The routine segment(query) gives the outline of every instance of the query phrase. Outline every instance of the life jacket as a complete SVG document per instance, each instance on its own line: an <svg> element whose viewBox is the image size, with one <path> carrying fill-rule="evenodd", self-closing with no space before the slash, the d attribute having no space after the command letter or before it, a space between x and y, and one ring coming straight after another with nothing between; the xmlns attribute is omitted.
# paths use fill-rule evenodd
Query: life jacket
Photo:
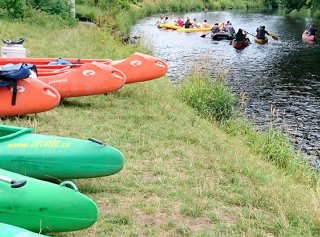
<svg viewBox="0 0 320 237"><path fill-rule="evenodd" d="M31 73L31 69L32 70L37 74L36 68L35 65L31 64L25 64L19 63L21 64L17 64L10 66L5 67L0 69L0 88L5 87L9 88L10 90L10 86L12 86L13 94L11 104L14 105L16 104L17 88L17 81L21 79L25 79L30 77Z"/></svg>

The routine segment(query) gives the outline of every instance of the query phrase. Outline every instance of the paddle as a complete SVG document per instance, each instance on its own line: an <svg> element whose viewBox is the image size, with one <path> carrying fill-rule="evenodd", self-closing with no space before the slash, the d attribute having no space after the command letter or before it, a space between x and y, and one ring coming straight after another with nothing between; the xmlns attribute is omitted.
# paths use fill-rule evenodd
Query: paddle
<svg viewBox="0 0 320 237"><path fill-rule="evenodd" d="M269 33L269 36L271 36L273 40L278 40L278 37L272 33Z"/></svg>
<svg viewBox="0 0 320 237"><path fill-rule="evenodd" d="M210 35L210 32L208 33L203 34L199 37L205 38L209 33Z"/></svg>
<svg viewBox="0 0 320 237"><path fill-rule="evenodd" d="M272 33L269 33L269 36L272 37L273 40L278 40L278 37ZM246 31L243 32L246 34L248 34L252 36L256 37L256 36Z"/></svg>
<svg viewBox="0 0 320 237"><path fill-rule="evenodd" d="M246 34L248 34L254 37L256 37L256 36L246 31L242 31Z"/></svg>
<svg viewBox="0 0 320 237"><path fill-rule="evenodd" d="M278 40L278 37L272 33L267 34L274 40ZM252 36L256 37L256 36L246 31L243 32Z"/></svg>
<svg viewBox="0 0 320 237"><path fill-rule="evenodd" d="M14 180L4 176L0 176L0 181L3 181L7 183L11 184L11 188L19 188L24 186L27 182L26 180Z"/></svg>

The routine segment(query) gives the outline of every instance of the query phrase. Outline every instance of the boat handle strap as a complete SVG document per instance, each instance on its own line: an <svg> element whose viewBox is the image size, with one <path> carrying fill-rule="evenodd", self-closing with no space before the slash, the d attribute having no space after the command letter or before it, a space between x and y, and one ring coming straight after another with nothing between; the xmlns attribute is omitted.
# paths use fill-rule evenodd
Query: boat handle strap
<svg viewBox="0 0 320 237"><path fill-rule="evenodd" d="M76 191L80 191L79 190L75 184L71 181L65 181L61 183L60 186L65 187L69 186Z"/></svg>

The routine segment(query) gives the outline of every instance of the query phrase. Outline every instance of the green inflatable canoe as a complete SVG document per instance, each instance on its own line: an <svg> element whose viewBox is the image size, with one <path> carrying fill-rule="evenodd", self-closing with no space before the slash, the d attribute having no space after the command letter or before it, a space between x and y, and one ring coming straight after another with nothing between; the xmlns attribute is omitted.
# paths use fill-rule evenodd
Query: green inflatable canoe
<svg viewBox="0 0 320 237"><path fill-rule="evenodd" d="M1 223L0 224L0 236L7 237L45 237L47 236L31 232L27 230L17 227L14 226Z"/></svg>
<svg viewBox="0 0 320 237"><path fill-rule="evenodd" d="M97 177L111 175L120 171L124 165L124 158L122 153L117 149L113 147L104 145L100 142L93 139L85 140L64 137L60 137L37 134L33 134L31 128L23 128L0 125L0 168L32 177L45 180L71 179Z"/></svg>
<svg viewBox="0 0 320 237"><path fill-rule="evenodd" d="M70 182L74 187L73 189L28 177L1 169L0 170L0 222L12 225L39 233L49 233L72 231L88 228L96 222L98 214L97 206L92 200L75 190L76 188L74 184ZM24 183L20 181L25 181Z"/></svg>

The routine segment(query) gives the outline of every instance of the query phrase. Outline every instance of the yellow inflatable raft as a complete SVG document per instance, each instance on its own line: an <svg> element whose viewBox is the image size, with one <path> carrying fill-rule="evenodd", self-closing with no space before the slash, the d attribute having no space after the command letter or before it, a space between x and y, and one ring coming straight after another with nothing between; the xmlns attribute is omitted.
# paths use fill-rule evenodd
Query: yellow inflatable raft
<svg viewBox="0 0 320 237"><path fill-rule="evenodd" d="M179 32L206 32L211 31L211 28L213 27L208 27L210 28L180 28L176 30Z"/></svg>
<svg viewBox="0 0 320 237"><path fill-rule="evenodd" d="M160 28L164 28L168 29L177 30L179 32L206 32L210 31L213 26L211 23L208 27L204 28L186 28L179 26L176 25L172 23L166 23L164 24L158 24L157 27Z"/></svg>
<svg viewBox="0 0 320 237"><path fill-rule="evenodd" d="M158 28L163 28L177 30L178 29L182 29L184 28L171 23L167 23L165 24L158 24Z"/></svg>

